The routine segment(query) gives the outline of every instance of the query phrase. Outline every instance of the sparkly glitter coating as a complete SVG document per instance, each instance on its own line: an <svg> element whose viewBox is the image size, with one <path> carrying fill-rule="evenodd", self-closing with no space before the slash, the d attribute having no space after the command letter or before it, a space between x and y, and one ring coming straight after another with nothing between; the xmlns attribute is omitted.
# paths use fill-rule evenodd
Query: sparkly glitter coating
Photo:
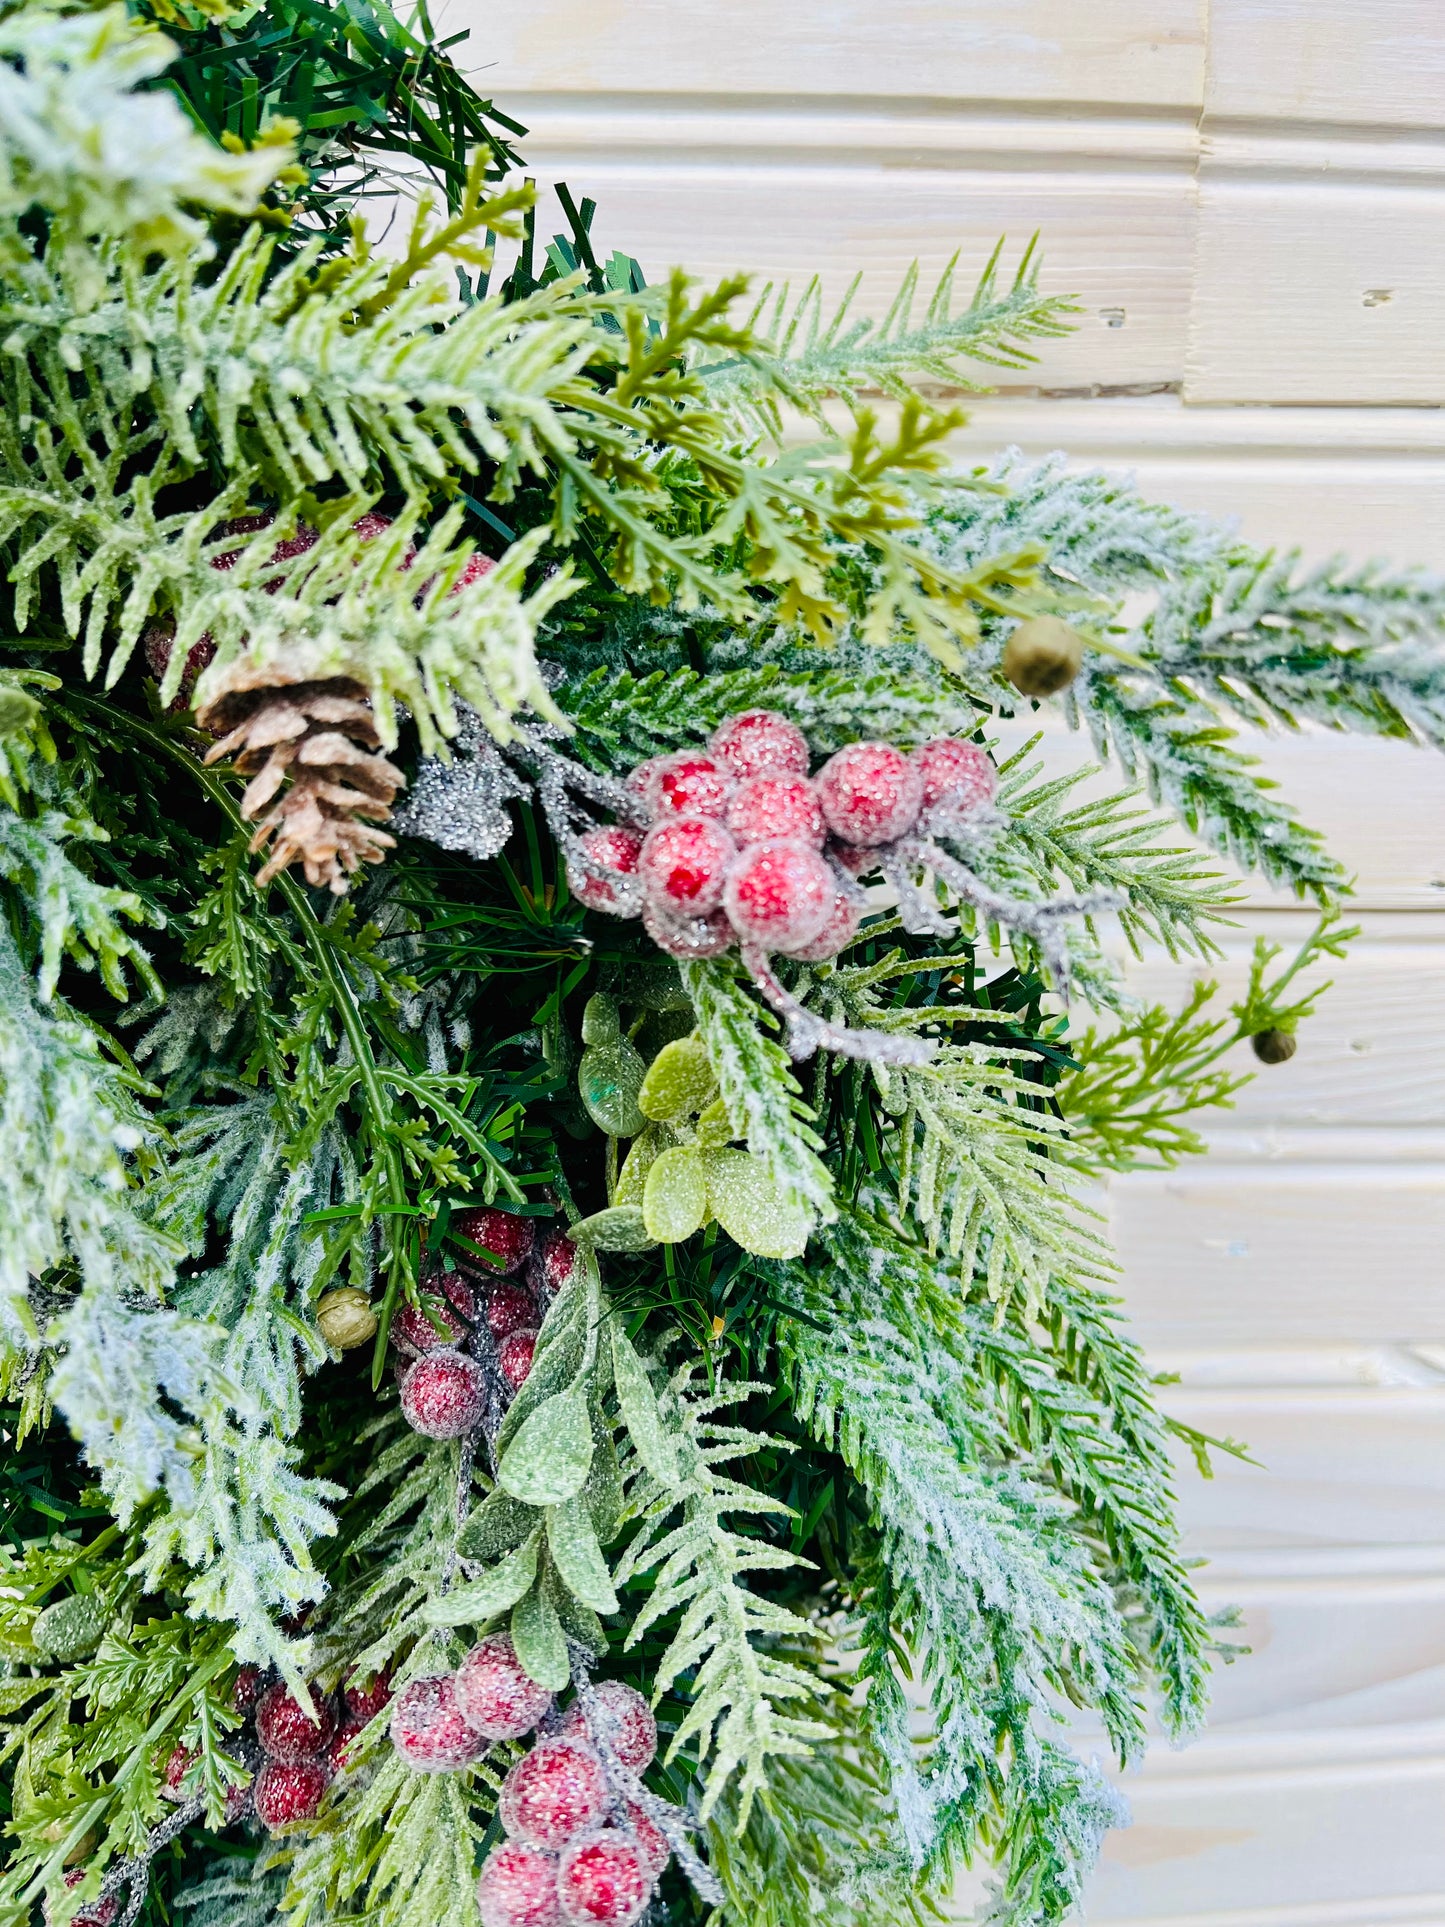
<svg viewBox="0 0 1445 1927"><path fill-rule="evenodd" d="M668 1863L671 1852L667 1839L648 1815L636 1804L627 1801L624 1808L625 1823L618 1828L632 1843L637 1850L646 1873L654 1879Z"/></svg>
<svg viewBox="0 0 1445 1927"><path fill-rule="evenodd" d="M546 1238L542 1246L541 1263L543 1285L550 1294L555 1294L570 1278L577 1259L577 1245L562 1232L552 1232Z"/></svg>
<svg viewBox="0 0 1445 1927"><path fill-rule="evenodd" d="M552 1703L552 1694L529 1678L517 1658L509 1634L497 1632L473 1647L459 1666L455 1679L455 1700L465 1719L480 1734L492 1741L520 1738L533 1729Z"/></svg>
<svg viewBox="0 0 1445 1927"><path fill-rule="evenodd" d="M808 943L820 933L832 908L838 887L821 853L803 842L777 839L748 846L728 875L724 900L727 917L740 938L770 950Z"/></svg>
<svg viewBox="0 0 1445 1927"><path fill-rule="evenodd" d="M418 1360L407 1374L401 1388L401 1409L409 1425L424 1436L439 1440L465 1436L479 1421L485 1398L485 1380L481 1369L472 1359L456 1351L439 1349Z"/></svg>
<svg viewBox="0 0 1445 1927"><path fill-rule="evenodd" d="M826 830L815 787L804 777L765 775L749 779L738 788L730 800L724 822L737 844L746 845L771 838L797 839L821 848Z"/></svg>
<svg viewBox="0 0 1445 1927"><path fill-rule="evenodd" d="M888 743L864 742L849 745L830 758L814 779L828 829L843 842L872 847L892 843L905 834L917 820L923 793L923 778L905 754Z"/></svg>
<svg viewBox="0 0 1445 1927"><path fill-rule="evenodd" d="M808 742L796 725L776 712L755 709L729 718L715 731L709 742L714 758L738 781L765 774L806 776L809 765Z"/></svg>
<svg viewBox="0 0 1445 1927"><path fill-rule="evenodd" d="M272 1833L315 1816L331 1779L329 1765L318 1761L287 1763L270 1761L263 1767L254 1784L254 1806L258 1819Z"/></svg>
<svg viewBox="0 0 1445 1927"><path fill-rule="evenodd" d="M575 1927L629 1927L644 1913L652 1888L638 1849L621 1834L610 1830L575 1842L563 1852L558 1870L557 1887L563 1917Z"/></svg>
<svg viewBox="0 0 1445 1927"><path fill-rule="evenodd" d="M597 865L624 875L636 873L642 838L626 826L612 825L589 830L579 840L578 847L581 853ZM591 875L579 865L569 866L568 881L574 895L591 908L625 915L617 889L604 878Z"/></svg>
<svg viewBox="0 0 1445 1927"><path fill-rule="evenodd" d="M595 1826L607 1808L609 1795L601 1763L591 1749L573 1740L542 1741L511 1769L502 1787L498 1811L507 1834L539 1847L555 1849L574 1836Z"/></svg>
<svg viewBox="0 0 1445 1927"><path fill-rule="evenodd" d="M517 1841L502 1841L493 1847L477 1883L477 1898L483 1927L556 1927L561 1918L557 1889L557 1871L553 1859L536 1848Z"/></svg>
<svg viewBox="0 0 1445 1927"><path fill-rule="evenodd" d="M654 1758L657 1746L656 1720L644 1696L621 1681L602 1681L593 1688L591 1699L593 1717L601 1722L605 1734L622 1764L634 1772L642 1772ZM566 1737L587 1739L587 1726L581 1701L577 1700L568 1708L560 1729Z"/></svg>
<svg viewBox="0 0 1445 1927"><path fill-rule="evenodd" d="M394 1704L390 1728L392 1744L410 1766L419 1771L452 1771L473 1761L485 1748L485 1741L464 1718L456 1699L454 1677L450 1674L434 1674L414 1679L399 1693Z"/></svg>
<svg viewBox="0 0 1445 1927"><path fill-rule="evenodd" d="M459 1235L501 1261L495 1266L482 1259L472 1260L476 1269L491 1276L514 1273L523 1265L533 1249L537 1237L533 1219L489 1207L457 1214L452 1221L453 1228ZM463 1253L464 1259L471 1259L471 1253Z"/></svg>
<svg viewBox="0 0 1445 1927"><path fill-rule="evenodd" d="M922 779L921 809L926 812L946 800L953 810L961 814L991 803L997 791L997 773L988 753L977 745L950 738L936 738L913 750L910 759Z"/></svg>
<svg viewBox="0 0 1445 1927"><path fill-rule="evenodd" d="M728 872L737 855L735 843L721 824L706 816L691 815L660 823L650 831L642 846L638 867L648 902L672 915L704 915L720 905Z"/></svg>
<svg viewBox="0 0 1445 1927"><path fill-rule="evenodd" d="M536 1307L531 1293L519 1284L503 1280L494 1284L487 1293L485 1314L487 1326L494 1340L500 1341L512 1333L536 1323Z"/></svg>
<svg viewBox="0 0 1445 1927"><path fill-rule="evenodd" d="M497 1350L498 1368L513 1392L518 1391L530 1374L539 1333L536 1329L514 1331L503 1339Z"/></svg>
<svg viewBox="0 0 1445 1927"><path fill-rule="evenodd" d="M678 815L722 817L733 786L733 777L710 757L695 751L682 751L656 760L651 769L642 794L650 813L657 818Z"/></svg>
<svg viewBox="0 0 1445 1927"><path fill-rule="evenodd" d="M735 943L735 934L725 914L720 909L705 916L673 917L649 904L644 907L642 918L643 926L651 940L667 954L685 960L697 960L722 954Z"/></svg>
<svg viewBox="0 0 1445 1927"><path fill-rule="evenodd" d="M256 1731L258 1740L269 1758L286 1764L315 1758L323 1751L335 1728L335 1716L317 1688L311 1692L318 1718L312 1719L283 1684L272 1685L261 1697L256 1708Z"/></svg>

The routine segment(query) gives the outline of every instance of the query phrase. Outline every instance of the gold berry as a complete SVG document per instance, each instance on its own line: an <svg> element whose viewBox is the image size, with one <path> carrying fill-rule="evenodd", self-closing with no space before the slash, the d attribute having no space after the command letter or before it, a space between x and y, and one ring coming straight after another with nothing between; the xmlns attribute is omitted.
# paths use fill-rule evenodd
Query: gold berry
<svg viewBox="0 0 1445 1927"><path fill-rule="evenodd" d="M356 1288L344 1287L324 1293L317 1306L317 1323L323 1337L332 1348L344 1351L362 1346L375 1336L378 1324L376 1312L364 1292Z"/></svg>
<svg viewBox="0 0 1445 1927"><path fill-rule="evenodd" d="M1043 615L1020 623L1010 637L1003 654L1001 666L1004 675L1022 695L1034 698L1048 697L1068 686L1076 677L1082 665L1085 643L1079 634L1057 618Z"/></svg>

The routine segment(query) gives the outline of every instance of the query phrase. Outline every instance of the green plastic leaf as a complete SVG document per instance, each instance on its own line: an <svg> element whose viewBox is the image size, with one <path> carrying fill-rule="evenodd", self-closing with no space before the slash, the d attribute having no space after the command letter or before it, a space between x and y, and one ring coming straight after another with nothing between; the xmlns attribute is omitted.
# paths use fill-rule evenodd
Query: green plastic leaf
<svg viewBox="0 0 1445 1927"><path fill-rule="evenodd" d="M755 1255L778 1259L802 1256L813 1223L809 1212L794 1199L784 1195L761 1160L741 1149L714 1149L700 1154L713 1212L725 1232L735 1243Z"/></svg>
<svg viewBox="0 0 1445 1927"><path fill-rule="evenodd" d="M423 1617L429 1625L446 1626L483 1623L516 1604L535 1582L542 1537L541 1527L537 1527L526 1542L502 1559L497 1566L477 1580L457 1587L444 1596L429 1601L423 1610Z"/></svg>
<svg viewBox="0 0 1445 1927"><path fill-rule="evenodd" d="M599 1613L612 1613L618 1611L618 1602L601 1548L584 1500L580 1496L547 1510L547 1536L549 1552L558 1577L576 1598Z"/></svg>
<svg viewBox="0 0 1445 1927"><path fill-rule="evenodd" d="M514 1498L508 1493L496 1487L467 1522L458 1538L458 1554L466 1560L493 1561L521 1545L536 1525L535 1509Z"/></svg>
<svg viewBox="0 0 1445 1927"><path fill-rule="evenodd" d="M544 1578L538 1580L512 1611L510 1629L514 1650L524 1670L536 1683L554 1692L559 1691L569 1683L570 1673L565 1634Z"/></svg>
<svg viewBox="0 0 1445 1927"><path fill-rule="evenodd" d="M648 1471L667 1489L675 1489L681 1481L674 1440L663 1425L652 1383L620 1319L613 1318L611 1328L614 1377L622 1417L636 1449Z"/></svg>
<svg viewBox="0 0 1445 1927"><path fill-rule="evenodd" d="M582 1646L599 1659L607 1653L609 1644L606 1633L593 1609L582 1603L564 1587L556 1585L554 1579L551 1594L551 1602L559 1618L567 1639Z"/></svg>
<svg viewBox="0 0 1445 1927"><path fill-rule="evenodd" d="M593 1439L585 1389L579 1384L544 1401L523 1424L504 1453L498 1471L499 1484L508 1492L532 1505L549 1506L561 1503L581 1490L592 1461Z"/></svg>
<svg viewBox="0 0 1445 1927"><path fill-rule="evenodd" d="M644 1187L643 1214L646 1228L651 1237L663 1243L675 1243L692 1236L702 1226L709 1204L708 1186L697 1149L689 1146L677 1146L662 1152L652 1164Z"/></svg>
<svg viewBox="0 0 1445 1927"><path fill-rule="evenodd" d="M70 1663L94 1653L112 1616L110 1608L96 1595L74 1594L57 1601L40 1613L31 1630L32 1641L38 1651L59 1662Z"/></svg>
<svg viewBox="0 0 1445 1927"><path fill-rule="evenodd" d="M649 1249L656 1241L647 1230L643 1210L639 1205L612 1206L583 1220L571 1229L570 1235L575 1242L587 1244L604 1251L635 1252Z"/></svg>
<svg viewBox="0 0 1445 1927"><path fill-rule="evenodd" d="M584 1009L581 1025L581 1034L585 1045L605 1045L616 1041L620 1035L618 1010L614 999L605 994L599 993L590 997Z"/></svg>
<svg viewBox="0 0 1445 1927"><path fill-rule="evenodd" d="M639 1107L647 1117L659 1121L671 1121L695 1115L709 1103L717 1089L717 1081L703 1040L695 1033L664 1045L648 1069L638 1096Z"/></svg>
<svg viewBox="0 0 1445 1927"><path fill-rule="evenodd" d="M725 1101L720 1097L708 1104L698 1117L696 1127L696 1142L700 1149L718 1148L729 1143L738 1135L733 1126Z"/></svg>
<svg viewBox="0 0 1445 1927"><path fill-rule="evenodd" d="M598 1388L595 1384L591 1402L594 1448L592 1462L582 1494L599 1541L604 1547L615 1537L623 1516L624 1490L619 1461L611 1429L602 1416ZM611 1381L611 1347L604 1347L599 1358L599 1380L604 1374Z"/></svg>
<svg viewBox="0 0 1445 1927"><path fill-rule="evenodd" d="M619 1175L613 1198L613 1205L642 1205L646 1177L654 1161L673 1141L672 1134L663 1127L654 1124L648 1126L632 1143Z"/></svg>
<svg viewBox="0 0 1445 1927"><path fill-rule="evenodd" d="M585 1109L602 1130L614 1137L635 1138L648 1123L637 1103L646 1068L639 1054L627 1039L618 1038L604 1044L590 1046L583 1052L578 1069L578 1092Z"/></svg>

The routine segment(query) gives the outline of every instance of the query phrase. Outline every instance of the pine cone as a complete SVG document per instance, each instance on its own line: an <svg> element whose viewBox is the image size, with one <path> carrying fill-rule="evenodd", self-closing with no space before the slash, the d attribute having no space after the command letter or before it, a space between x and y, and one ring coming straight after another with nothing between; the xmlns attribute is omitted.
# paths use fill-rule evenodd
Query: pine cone
<svg viewBox="0 0 1445 1927"><path fill-rule="evenodd" d="M209 765L234 752L236 768L252 777L241 799L241 814L249 821L261 817L250 846L253 852L273 844L257 882L266 882L299 859L309 883L343 895L360 863L381 861L396 839L361 819L386 820L405 775L384 756L374 753L380 741L364 686L346 676L317 680L289 676L285 662L249 663L238 661L198 714L199 723L220 737L204 758ZM291 784L268 811L289 776Z"/></svg>

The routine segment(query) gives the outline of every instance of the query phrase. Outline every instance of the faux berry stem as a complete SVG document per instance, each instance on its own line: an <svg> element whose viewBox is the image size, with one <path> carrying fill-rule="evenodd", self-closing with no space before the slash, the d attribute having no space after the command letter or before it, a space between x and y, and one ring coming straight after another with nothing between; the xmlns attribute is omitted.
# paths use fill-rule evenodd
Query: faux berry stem
<svg viewBox="0 0 1445 1927"><path fill-rule="evenodd" d="M927 1039L872 1029L862 1031L835 1024L807 1009L777 980L766 952L749 947L740 952L745 969L770 1005L788 1020L788 1050L796 1061L806 1060L820 1049L859 1060L914 1066L929 1062L937 1047Z"/></svg>

